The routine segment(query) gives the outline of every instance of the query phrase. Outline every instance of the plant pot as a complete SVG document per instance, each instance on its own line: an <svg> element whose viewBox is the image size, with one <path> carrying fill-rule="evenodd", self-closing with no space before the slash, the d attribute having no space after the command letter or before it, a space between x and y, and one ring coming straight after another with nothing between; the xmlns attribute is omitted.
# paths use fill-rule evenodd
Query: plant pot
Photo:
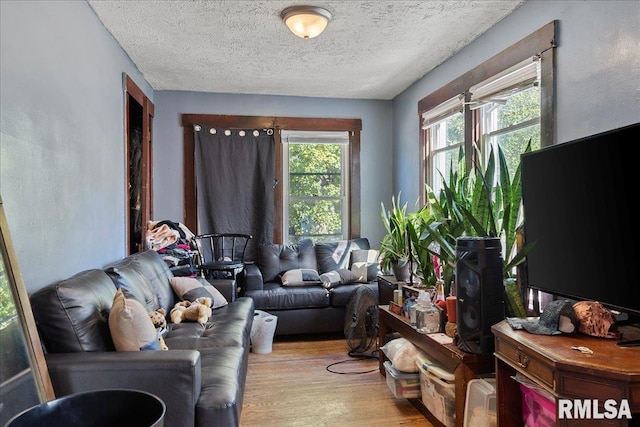
<svg viewBox="0 0 640 427"><path fill-rule="evenodd" d="M406 262L403 266L399 266L397 261L392 261L391 264L392 270L396 279L396 280L400 281L409 282L411 278L410 263Z"/></svg>

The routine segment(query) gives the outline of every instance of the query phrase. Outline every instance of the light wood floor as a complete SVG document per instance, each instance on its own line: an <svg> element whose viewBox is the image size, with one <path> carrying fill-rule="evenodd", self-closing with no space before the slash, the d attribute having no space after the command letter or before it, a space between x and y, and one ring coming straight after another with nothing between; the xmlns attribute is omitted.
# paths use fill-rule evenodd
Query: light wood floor
<svg viewBox="0 0 640 427"><path fill-rule="evenodd" d="M299 427L361 426L365 427L380 426L432 426L406 399L396 399L387 387L385 378L379 373L377 358L358 361L348 356L348 347L344 338L338 336L306 337L296 338L275 337L271 354L250 353L248 371L241 422L242 427ZM333 371L348 372L352 374L341 374L329 372L326 366L344 360L349 361L329 367ZM373 371L368 373L353 373L362 371Z"/></svg>

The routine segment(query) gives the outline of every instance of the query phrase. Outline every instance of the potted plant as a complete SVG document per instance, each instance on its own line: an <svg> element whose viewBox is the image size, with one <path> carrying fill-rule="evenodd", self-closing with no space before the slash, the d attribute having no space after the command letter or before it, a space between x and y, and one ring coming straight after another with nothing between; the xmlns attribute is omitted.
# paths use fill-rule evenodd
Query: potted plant
<svg viewBox="0 0 640 427"><path fill-rule="evenodd" d="M429 233L426 233L430 224L433 222L433 215L427 206L423 206L416 212L411 215L411 219L408 224L409 239L411 244L412 256L416 263L416 273L420 280L422 285L429 287L435 285L437 280L441 274L438 267L434 263L434 259L433 250L435 249L434 242Z"/></svg>
<svg viewBox="0 0 640 427"><path fill-rule="evenodd" d="M390 211L386 209L383 202L381 205L381 217L386 233L381 240L379 253L380 257L380 264L382 271L392 271L398 281L410 281L410 253L407 230L410 220L410 216L407 212L407 203L401 205L400 198L402 193L398 193L398 197L392 196Z"/></svg>

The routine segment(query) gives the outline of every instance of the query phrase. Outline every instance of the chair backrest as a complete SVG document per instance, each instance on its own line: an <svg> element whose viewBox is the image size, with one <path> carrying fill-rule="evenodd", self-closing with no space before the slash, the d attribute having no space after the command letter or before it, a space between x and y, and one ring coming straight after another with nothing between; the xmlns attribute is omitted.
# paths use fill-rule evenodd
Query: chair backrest
<svg viewBox="0 0 640 427"><path fill-rule="evenodd" d="M247 246L249 242L253 237L247 234L229 233L212 233L194 236L194 240L202 263L225 260L227 261L244 262Z"/></svg>

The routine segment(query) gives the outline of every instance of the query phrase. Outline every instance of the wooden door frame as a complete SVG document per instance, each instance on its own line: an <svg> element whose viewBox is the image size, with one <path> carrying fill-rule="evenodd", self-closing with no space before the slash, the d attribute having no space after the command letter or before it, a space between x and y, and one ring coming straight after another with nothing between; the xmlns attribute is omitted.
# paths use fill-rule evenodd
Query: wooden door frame
<svg viewBox="0 0 640 427"><path fill-rule="evenodd" d="M204 126L238 129L274 129L275 149L275 171L277 180L282 183L283 175L281 130L326 131L349 131L350 161L349 200L349 215L348 234L349 238L360 237L361 208L360 199L360 133L362 129L361 119L335 118L308 118L286 117L247 116L199 114L182 114L184 161L183 167L184 173L184 224L190 229L197 233L197 190L195 170L195 143L193 133L193 126L197 124ZM276 185L274 195L274 206L273 243L282 243L283 211L284 195L282 191L282 185Z"/></svg>
<svg viewBox="0 0 640 427"><path fill-rule="evenodd" d="M125 189L126 197L125 222L126 250L129 255L135 249L132 248L129 240L129 236L131 232L130 225L130 193L129 182L130 172L128 155L130 147L130 103L131 99L135 100L142 108L142 198L141 204L142 216L142 227L141 240L143 244L146 239L146 224L152 219L153 211L153 159L152 142L154 109L154 105L146 95L135 83L128 75L124 74L125 86Z"/></svg>

